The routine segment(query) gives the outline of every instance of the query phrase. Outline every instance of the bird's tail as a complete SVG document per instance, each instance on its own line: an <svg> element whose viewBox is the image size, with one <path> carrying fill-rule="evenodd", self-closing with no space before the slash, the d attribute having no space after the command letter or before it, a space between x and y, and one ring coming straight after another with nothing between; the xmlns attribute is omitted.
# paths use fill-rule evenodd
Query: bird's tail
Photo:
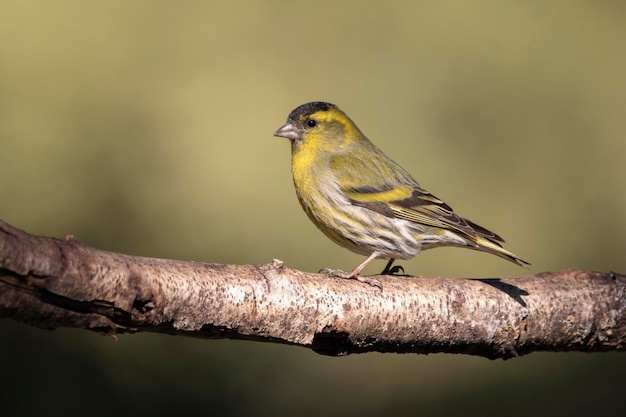
<svg viewBox="0 0 626 417"><path fill-rule="evenodd" d="M506 250L496 241L491 240L480 236L478 236L471 239L477 246L472 247L473 249L490 253L500 257L516 264L525 268L529 267L530 263L520 258L516 255Z"/></svg>

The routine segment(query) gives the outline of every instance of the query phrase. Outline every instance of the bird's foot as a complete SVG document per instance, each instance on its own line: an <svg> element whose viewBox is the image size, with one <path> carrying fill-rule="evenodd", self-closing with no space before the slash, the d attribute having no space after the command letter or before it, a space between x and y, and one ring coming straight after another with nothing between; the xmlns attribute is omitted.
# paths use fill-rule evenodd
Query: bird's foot
<svg viewBox="0 0 626 417"><path fill-rule="evenodd" d="M382 290L382 284L378 279L370 277L365 277L354 273L354 271L350 272L346 272L342 270L338 269L324 268L318 272L328 275L332 277L347 279L354 279L360 282L368 284L372 286L377 287Z"/></svg>
<svg viewBox="0 0 626 417"><path fill-rule="evenodd" d="M398 265L394 266L392 266L395 260L396 259L389 259L389 260L384 269L381 273L381 275L394 275L400 272L400 270L403 274L405 272L403 267Z"/></svg>
<svg viewBox="0 0 626 417"><path fill-rule="evenodd" d="M393 275L397 274L401 272L404 274L405 271L403 267L399 265L395 265L397 266L394 266L387 271L385 275Z"/></svg>

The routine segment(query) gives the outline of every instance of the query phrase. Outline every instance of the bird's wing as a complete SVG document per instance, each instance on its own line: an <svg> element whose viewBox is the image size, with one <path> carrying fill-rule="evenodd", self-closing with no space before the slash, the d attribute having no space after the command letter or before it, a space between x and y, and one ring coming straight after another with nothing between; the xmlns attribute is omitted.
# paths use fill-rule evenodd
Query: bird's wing
<svg viewBox="0 0 626 417"><path fill-rule="evenodd" d="M330 167L338 181L341 191L351 203L371 210L389 217L403 219L426 226L455 231L461 234L472 238L483 237L497 244L505 242L498 235L459 216L447 204L424 189L401 167L382 154L375 153L372 158L359 158L344 155L331 161Z"/></svg>
<svg viewBox="0 0 626 417"><path fill-rule="evenodd" d="M387 216L406 220L427 226L459 232L464 235L475 237L483 237L496 242L505 242L498 235L459 216L444 202L419 186L415 185L400 185L396 186L390 186L379 189L369 186L342 190L352 204L361 206Z"/></svg>

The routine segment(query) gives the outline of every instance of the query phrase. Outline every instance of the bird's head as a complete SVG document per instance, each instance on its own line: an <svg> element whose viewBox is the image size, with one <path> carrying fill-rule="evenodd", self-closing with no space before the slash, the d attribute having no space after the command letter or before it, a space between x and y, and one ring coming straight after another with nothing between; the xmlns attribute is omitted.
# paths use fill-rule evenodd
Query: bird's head
<svg viewBox="0 0 626 417"><path fill-rule="evenodd" d="M334 153L350 147L350 145L364 138L363 134L349 117L335 105L324 102L311 102L299 106L290 113L285 124L275 132L273 136L288 138L292 143L292 151L306 149L314 153Z"/></svg>

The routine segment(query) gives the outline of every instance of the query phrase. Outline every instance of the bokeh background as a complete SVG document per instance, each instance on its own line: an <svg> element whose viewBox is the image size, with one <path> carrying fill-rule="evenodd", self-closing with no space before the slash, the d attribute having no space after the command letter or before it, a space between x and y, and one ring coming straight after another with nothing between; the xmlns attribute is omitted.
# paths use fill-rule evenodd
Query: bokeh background
<svg viewBox="0 0 626 417"><path fill-rule="evenodd" d="M227 263L266 263L277 257L292 267L313 272L327 266L350 269L363 259L333 244L314 228L297 203L290 176L288 141L271 136L295 106L311 100L332 101L344 109L373 141L458 212L506 237L509 249L532 262L532 272L572 268L626 272L623 245L626 240L626 75L626 4L613 1L341 2L233 1L229 2L113 1L60 1L0 2L0 218L31 233L60 237L70 233L86 245L138 255ZM492 416L607 415L623 409L625 354L537 353L507 361L452 355L413 355L369 354L330 359L297 347L227 340L211 341L149 334L123 335L117 340L79 330L44 331L4 319L0 323L1 390L0 407L3 416L148 414L153 415L469 415ZM402 263L407 273L459 277L516 276L527 272L490 255L455 249L437 249ZM366 272L376 273L384 264L378 260Z"/></svg>

